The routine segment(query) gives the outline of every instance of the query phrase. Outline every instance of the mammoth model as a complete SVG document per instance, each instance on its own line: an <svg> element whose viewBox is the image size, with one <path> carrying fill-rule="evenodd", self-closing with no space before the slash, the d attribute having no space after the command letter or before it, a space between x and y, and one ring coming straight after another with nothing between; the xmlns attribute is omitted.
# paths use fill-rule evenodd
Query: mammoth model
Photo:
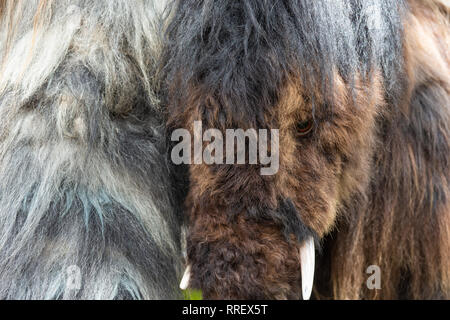
<svg viewBox="0 0 450 320"><path fill-rule="evenodd" d="M279 171L272 175L260 175L262 165L195 162L189 168L190 189L185 208L189 219L187 245L188 266L181 285L202 289L205 298L248 299L292 299L309 298L311 291L315 298L359 299L450 299L450 8L445 0L279 0L205 1L179 0L173 9L167 31L167 41L163 56L169 127L194 130L194 123L201 121L204 130L213 128L223 133L230 129L279 130L279 149L271 149L279 155ZM366 285L372 265L381 272L380 285L375 288Z"/></svg>

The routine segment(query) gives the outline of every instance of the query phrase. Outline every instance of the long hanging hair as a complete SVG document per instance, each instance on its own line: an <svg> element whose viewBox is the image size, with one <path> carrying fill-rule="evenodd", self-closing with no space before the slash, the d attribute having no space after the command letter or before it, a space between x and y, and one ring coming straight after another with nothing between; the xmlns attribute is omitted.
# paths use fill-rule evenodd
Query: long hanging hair
<svg viewBox="0 0 450 320"><path fill-rule="evenodd" d="M159 38L164 1L94 0L0 0L0 299L171 299L179 297L178 284L181 260L180 245L180 208L171 179L158 96L157 61L161 46Z"/></svg>
<svg viewBox="0 0 450 320"><path fill-rule="evenodd" d="M194 121L202 120L204 129L280 129L280 170L275 176L261 177L258 165L193 165L189 167L190 189L187 201L189 228L187 243L188 263L186 278L192 287L201 288L206 298L255 299L295 299L301 296L302 268L313 266L314 259L303 255L305 244L318 246L314 294L316 298L367 299L428 298L450 298L450 38L448 2L440 0L378 1L348 0L297 0L199 1L175 0L167 31L166 48L163 56L168 103L169 126L191 128ZM366 283L372 266L380 267L380 285L370 288Z"/></svg>

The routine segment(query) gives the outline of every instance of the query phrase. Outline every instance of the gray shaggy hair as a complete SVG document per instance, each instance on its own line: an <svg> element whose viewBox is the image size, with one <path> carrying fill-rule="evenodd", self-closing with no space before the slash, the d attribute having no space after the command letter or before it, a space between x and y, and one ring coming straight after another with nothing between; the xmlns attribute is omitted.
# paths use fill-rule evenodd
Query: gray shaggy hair
<svg viewBox="0 0 450 320"><path fill-rule="evenodd" d="M0 269L0 299L170 299L179 297L178 285L180 266L180 210L170 174L161 115L156 94L158 87L156 65L160 44L159 38L160 18L165 1L139 0L30 0L24 1L0 0ZM68 286L72 271L81 279L79 286Z"/></svg>

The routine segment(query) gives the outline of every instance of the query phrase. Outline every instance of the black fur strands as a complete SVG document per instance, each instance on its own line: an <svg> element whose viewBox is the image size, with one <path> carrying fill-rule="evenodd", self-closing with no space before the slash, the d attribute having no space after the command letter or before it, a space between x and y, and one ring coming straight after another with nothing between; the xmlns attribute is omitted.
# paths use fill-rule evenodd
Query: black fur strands
<svg viewBox="0 0 450 320"><path fill-rule="evenodd" d="M318 86L322 88L322 94L328 101L332 101L334 72L338 72L347 83L355 82L355 75L368 77L374 69L382 68L386 86L391 94L395 94L402 68L402 1L390 0L374 1L279 1L275 3L267 0L231 1L180 1L176 1L176 13L167 31L170 43L165 56L170 67L168 71L168 82L175 88L170 98L181 103L171 105L182 114L189 86L195 83L205 94L213 91L218 102L230 109L229 113L218 116L220 120L229 124L230 118L254 125L264 123L264 115L277 101L281 87L292 74L301 78L306 92L315 93Z"/></svg>

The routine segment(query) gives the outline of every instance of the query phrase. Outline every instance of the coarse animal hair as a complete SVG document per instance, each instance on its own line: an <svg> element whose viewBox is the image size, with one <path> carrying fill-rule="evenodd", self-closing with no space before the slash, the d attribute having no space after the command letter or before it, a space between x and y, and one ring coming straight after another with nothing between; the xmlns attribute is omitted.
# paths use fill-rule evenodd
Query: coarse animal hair
<svg viewBox="0 0 450 320"><path fill-rule="evenodd" d="M169 126L192 129L192 123L201 119L204 128L280 129L280 171L274 176L260 177L258 165L193 165L189 167L190 189L186 204L189 220L187 246L192 286L202 288L205 298L249 299L296 299L301 296L300 249L305 238L313 237L322 247L316 269L315 297L345 299L434 299L450 297L450 75L448 8L444 1L350 0L248 0L244 1L208 0L198 1L180 0L173 3L163 59ZM366 268L377 264L382 270L381 290L370 290L366 284ZM298 135L297 124L313 122L313 132L304 138Z"/></svg>
<svg viewBox="0 0 450 320"><path fill-rule="evenodd" d="M173 188L158 96L157 61L161 47L159 38L164 1L140 0L30 0L24 1L0 0L0 293L0 299L170 299L179 298L178 282L181 262L180 235L181 216L176 192Z"/></svg>

